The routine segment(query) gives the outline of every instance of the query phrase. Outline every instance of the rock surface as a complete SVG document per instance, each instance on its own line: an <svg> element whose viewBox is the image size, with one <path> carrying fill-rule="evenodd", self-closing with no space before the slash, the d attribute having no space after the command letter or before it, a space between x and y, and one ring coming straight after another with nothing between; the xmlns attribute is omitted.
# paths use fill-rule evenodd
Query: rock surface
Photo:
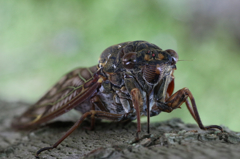
<svg viewBox="0 0 240 159"><path fill-rule="evenodd" d="M141 139L137 142L134 141L136 129L136 123L129 123L125 125L117 123L101 122L97 122L94 132L82 128L85 126L89 126L89 122L85 122L67 138L55 149L41 153L39 158L56 159L54 158L69 159L80 159L84 158L89 159L108 159L126 159L137 158L142 159L146 158L151 159L158 158L165 159L180 159L184 158L201 159L207 158L212 159L239 158L240 154L240 133L230 131L228 128L224 127L224 132L217 131L202 131L195 125L183 123L180 119L174 119L163 122L155 123L151 123L151 135L146 134L147 124L143 123L142 126ZM27 104L0 101L0 158L23 159L34 159L35 152L43 147L49 146L57 141L71 126L73 122L68 120L56 121L31 131L15 131L10 126L11 121L14 116L21 114L28 106Z"/></svg>

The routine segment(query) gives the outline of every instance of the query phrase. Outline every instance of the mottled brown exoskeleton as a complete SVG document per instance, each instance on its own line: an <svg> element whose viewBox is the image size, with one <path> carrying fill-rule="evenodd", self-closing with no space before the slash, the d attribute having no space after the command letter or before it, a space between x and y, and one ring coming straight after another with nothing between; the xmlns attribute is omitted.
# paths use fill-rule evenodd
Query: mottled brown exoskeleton
<svg viewBox="0 0 240 159"><path fill-rule="evenodd" d="M222 131L221 126L213 125L204 127L199 116L193 95L188 88L184 88L173 94L174 86L174 76L173 74L176 69L176 63L178 60L178 54L173 50L163 50L155 45L145 41L133 41L114 45L108 48L101 54L98 66L94 66L89 68L79 68L74 70L67 74L42 97L37 103L32 106L24 113L13 121L12 126L18 129L32 128L48 121L74 108L83 114L79 120L69 129L63 137L52 146L43 148L38 151L36 157L43 151L55 148L81 124L85 118L90 117L91 121L90 129L94 129L94 124L95 118L112 120L113 121L125 121L137 119L137 140L138 134L141 130L140 116L144 115L148 117L148 134L149 132L149 120L151 116L157 115L161 112L171 112L185 103L192 116L195 120L201 129L205 130L215 128ZM189 103L188 98L190 99L191 103Z"/></svg>

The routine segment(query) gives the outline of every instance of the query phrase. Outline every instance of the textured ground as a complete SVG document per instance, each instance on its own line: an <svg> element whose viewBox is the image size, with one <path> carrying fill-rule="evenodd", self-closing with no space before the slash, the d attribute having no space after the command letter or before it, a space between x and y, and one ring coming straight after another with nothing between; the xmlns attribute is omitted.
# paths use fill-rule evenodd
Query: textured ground
<svg viewBox="0 0 240 159"><path fill-rule="evenodd" d="M189 158L196 159L215 158L219 159L223 158L239 158L240 154L240 133L230 131L226 127L224 133L220 133L220 131L203 131L198 129L196 125L188 124L183 123L180 119L173 119L168 121L156 123L151 123L151 135L146 135L146 124L142 124L142 139L136 143L133 142L136 130L136 123L130 123L124 126L121 124L100 122L96 124L96 128L95 131L88 131L81 128L90 124L87 121L70 135L58 148L50 151L46 151L41 154L39 158L44 158L53 159L57 158L70 159L78 159L85 158L89 159L108 158L120 159L141 158L139 159L148 158L174 159ZM73 123L72 121L53 122L36 130L21 132L15 131L9 127L13 115L20 114L27 106L27 104L21 103L13 103L0 101L0 158L8 158L15 159L19 158L30 159L35 159L34 155L37 150L43 147L49 146L55 142L70 128Z"/></svg>

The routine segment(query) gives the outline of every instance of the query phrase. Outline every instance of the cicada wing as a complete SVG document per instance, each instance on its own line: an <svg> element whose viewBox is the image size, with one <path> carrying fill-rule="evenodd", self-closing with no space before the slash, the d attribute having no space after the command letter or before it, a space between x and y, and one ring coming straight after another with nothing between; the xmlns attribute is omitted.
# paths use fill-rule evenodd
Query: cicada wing
<svg viewBox="0 0 240 159"><path fill-rule="evenodd" d="M72 71L67 74L46 93L38 102L33 105L25 112L21 116L14 119L12 123L12 127L18 129L24 129L31 128L48 121L72 109L77 106L85 100L92 96L96 92L97 88L102 84L97 82L99 77L93 75L97 72L97 68L98 67L94 66L89 68L79 68Z"/></svg>

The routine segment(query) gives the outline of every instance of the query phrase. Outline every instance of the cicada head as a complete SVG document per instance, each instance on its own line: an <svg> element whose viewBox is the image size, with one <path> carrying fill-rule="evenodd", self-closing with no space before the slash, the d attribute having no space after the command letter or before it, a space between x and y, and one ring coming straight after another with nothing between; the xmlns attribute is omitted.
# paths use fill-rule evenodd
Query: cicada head
<svg viewBox="0 0 240 159"><path fill-rule="evenodd" d="M125 69L129 71L134 73L138 73L141 72L142 74L143 79L150 85L154 85L158 83L162 78L168 76L168 78L174 78L173 73L173 72L176 68L176 63L178 60L178 55L175 51L170 49L166 50L163 50L156 46L156 45L148 43L148 45L144 47L136 47L135 52L131 52L125 53L123 57L122 58L122 64Z"/></svg>
<svg viewBox="0 0 240 159"><path fill-rule="evenodd" d="M167 76L171 76L171 78L174 78L173 73L173 72L176 68L176 63L178 59L178 54L173 50L168 49L170 50L160 51L150 51L146 53L144 57L145 63L145 64L142 69L143 77L148 84L154 85L159 82L162 78Z"/></svg>

